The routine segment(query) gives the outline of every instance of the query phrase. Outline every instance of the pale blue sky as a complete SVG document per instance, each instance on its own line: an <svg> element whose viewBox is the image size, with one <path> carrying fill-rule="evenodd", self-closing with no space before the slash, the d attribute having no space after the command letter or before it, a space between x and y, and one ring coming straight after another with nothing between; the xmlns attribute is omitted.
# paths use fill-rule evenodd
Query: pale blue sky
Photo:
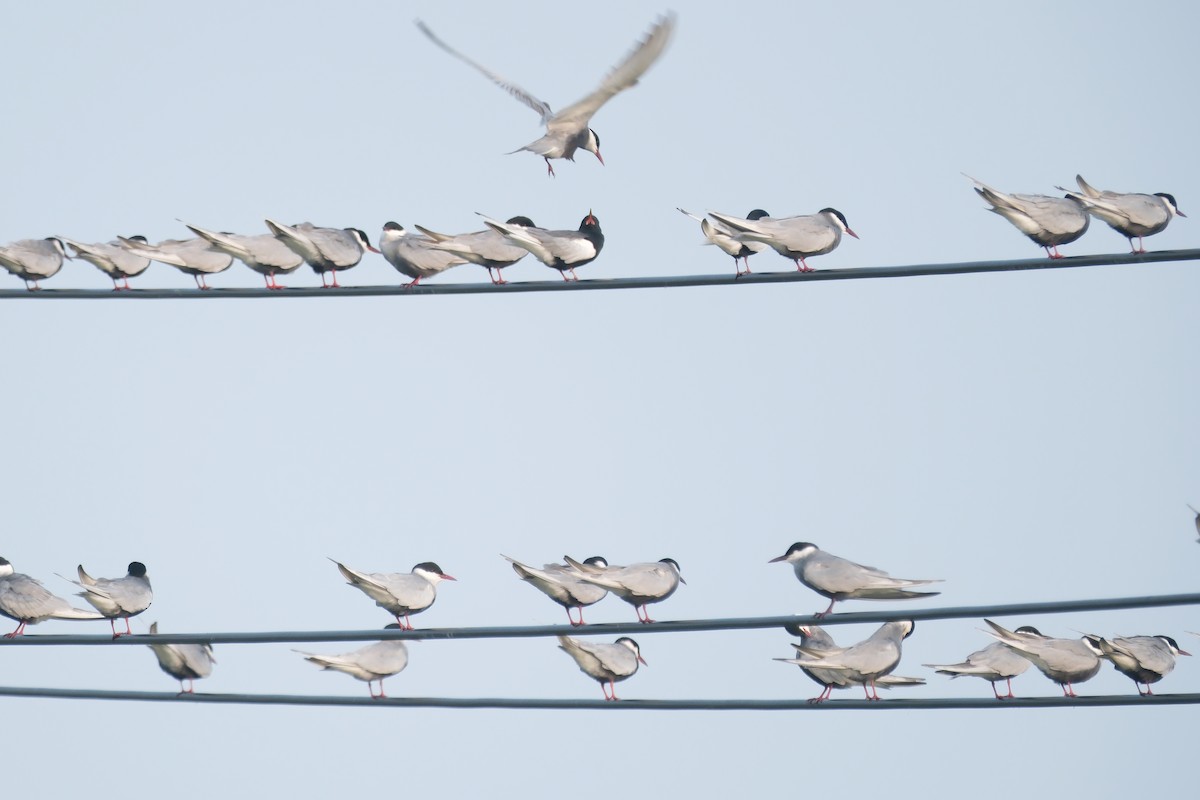
<svg viewBox="0 0 1200 800"><path fill-rule="evenodd" d="M534 562L600 554L617 563L675 557L689 583L654 613L664 619L813 612L825 604L771 559L799 539L906 577L944 577L943 596L918 607L1193 591L1199 553L1186 503L1200 503L1198 267L1185 263L920 279L537 295L188 302L1 302L8 415L0 489L6 519L0 554L65 595L55 571L118 575L131 559L146 562L158 596L135 630L157 619L164 631L366 628L389 621L325 559L388 572L433 559L454 576L419 626L560 623L562 610L518 581L499 553ZM449 42L560 108L588 92L661 10L644 4L298 2L255 6L225 2L5 4L0 69L9 76L0 139L6 199L0 241L60 234L87 241L141 233L153 240L186 234L176 218L215 229L260 233L264 217L364 228L374 241L386 220L462 232L479 227L475 211L573 228L591 207L608 237L604 252L579 277L711 273L733 268L674 207L741 213L760 206L779 216L837 206L862 238L810 263L822 268L1037 257L1041 251L983 205L961 171L1009 191L1052 192L1079 172L1101 188L1173 193L1188 214L1146 246L1174 250L1200 242L1200 176L1194 156L1197 10L1188 3L678 3L675 42L650 74L594 117L608 167L583 154L552 181L532 154L502 155L540 135L535 115L429 44L410 23L418 15ZM166 706L4 699L9 792L74 795L119 781L130 796L309 796L339 791L607 798L625 780L636 795L786 792L1011 797L1018 775L1097 797L1186 790L1195 713L1191 708L823 714L479 712ZM771 657L791 654L783 632L641 636L648 667L619 688L626 698L810 697L818 688ZM413 644L409 669L386 684L394 695L599 697L599 690L548 640ZM172 690L148 649L14 648L0 652L0 685ZM283 647L223 647L204 692L362 693L364 685L314 669ZM930 675L919 664L958 658L988 642L974 621L918 624L899 672L930 678L912 697L983 696L987 684ZM1166 633L1199 650L1197 610L1188 608L1024 619L1055 635ZM1126 240L1099 223L1064 254L1124 252ZM88 264L71 263L45 286L108 289L108 279ZM402 278L376 255L343 277L347 284L397 283ZM1200 665L1186 658L1161 691L1197 691ZM1081 693L1130 693L1133 684L1107 667ZM188 287L192 279L157 264L133 285ZM587 613L593 621L632 621L633 610L611 598ZM1033 672L1014 682L1020 695L1055 695L1059 689ZM260 286L261 278L237 264L212 286ZM557 278L531 259L509 270L512 281ZM98 632L97 625L47 622L32 633ZM755 271L792 269L770 252L751 260ZM438 281L481 281L484 273L464 268ZM316 285L307 269L282 282ZM838 628L848 642L870 630Z"/></svg>

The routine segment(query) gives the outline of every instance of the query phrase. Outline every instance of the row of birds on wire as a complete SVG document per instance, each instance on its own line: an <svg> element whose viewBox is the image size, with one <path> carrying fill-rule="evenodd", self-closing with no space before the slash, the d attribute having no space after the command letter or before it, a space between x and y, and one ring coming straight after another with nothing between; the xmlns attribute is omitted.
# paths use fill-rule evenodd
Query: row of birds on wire
<svg viewBox="0 0 1200 800"><path fill-rule="evenodd" d="M1088 633L1076 640L1046 636L1029 625L1011 631L987 619L995 642L954 664L925 665L951 677L974 676L990 682L996 699L1013 698L1011 679L1024 673L1031 664L1060 686L1065 696L1076 697L1073 686L1097 675L1104 659L1134 681L1140 695L1152 695L1151 686L1173 670L1177 656L1188 655L1170 635L1103 637ZM640 623L652 624L647 606L669 599L684 580L674 558L617 566L596 555L581 562L566 556L564 562L535 567L505 556L520 578L564 608L572 627L584 627L583 609L612 594L634 607ZM124 578L94 578L79 564L75 584L94 610L78 609L0 557L0 613L19 622L7 639L23 635L27 626L47 620L109 620L113 638L132 634L129 619L149 609L154 596L145 564L132 561ZM861 685L868 700L879 700L878 688L924 685L924 679L892 674L901 661L903 641L913 633L915 622L904 620L885 623L867 639L843 648L820 626L789 624L787 630L800 638L793 657L775 659L797 666L824 689L812 702L826 701L834 689ZM799 582L831 601L817 618L831 614L835 603L849 599L904 600L934 596L940 592L913 589L938 580L893 578L886 572L829 553L808 542L798 542L769 563L790 563ZM440 582L457 580L434 562L420 562L408 573L364 572L334 561L342 577L397 620L391 627L413 631L410 617L433 606ZM559 645L586 674L600 683L606 700L616 700L615 683L633 676L644 661L638 643L628 636L602 644L560 634ZM383 680L405 669L409 657L403 640L378 641L348 653L329 655L302 653L309 662L366 681L371 697L384 697ZM214 662L211 644L150 644L163 671L179 680L181 692L193 692L194 680L210 676ZM1004 680L1008 693L1001 695L996 685ZM116 620L124 620L126 632L118 631Z"/></svg>

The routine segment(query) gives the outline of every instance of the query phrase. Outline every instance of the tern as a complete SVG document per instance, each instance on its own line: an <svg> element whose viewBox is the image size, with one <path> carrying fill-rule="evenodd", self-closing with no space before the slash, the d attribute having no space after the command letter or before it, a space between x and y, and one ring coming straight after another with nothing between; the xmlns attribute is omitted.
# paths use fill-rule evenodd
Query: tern
<svg viewBox="0 0 1200 800"><path fill-rule="evenodd" d="M552 599L566 610L570 624L575 627L585 625L583 617L583 607L591 605L604 598L608 592L606 588L589 582L580 577L572 568L558 564L546 564L540 569L527 565L507 556L501 555L511 563L515 572L525 581ZM600 556L593 556L582 562L583 565L601 568L608 567L607 561ZM579 621L575 621L571 613L571 609L579 609Z"/></svg>
<svg viewBox="0 0 1200 800"><path fill-rule="evenodd" d="M342 672L367 683L370 696L375 699L386 698L383 686L383 679L397 674L406 668L408 661L408 651L403 641L395 640L386 640L370 644L350 652L338 655L325 655L309 653L297 650L308 661L325 669ZM379 684L379 693L375 694L372 685L377 680Z"/></svg>
<svg viewBox="0 0 1200 800"><path fill-rule="evenodd" d="M3 637L9 639L24 634L27 625L39 623L47 619L74 620L96 620L105 618L98 612L74 608L66 600L51 593L37 580L27 575L16 572L8 560L0 557L0 614L18 622L17 628Z"/></svg>
<svg viewBox="0 0 1200 800"><path fill-rule="evenodd" d="M393 221L389 221L384 225L380 240L380 250L387 261L398 271L413 280L403 286L410 288L418 285L422 279L439 274L452 267L467 263L466 259L454 253L435 247L436 243L431 237L406 231L404 227Z"/></svg>
<svg viewBox="0 0 1200 800"><path fill-rule="evenodd" d="M490 228L484 231L453 235L443 234L416 224L417 229L435 242L430 247L451 253L471 263L483 266L488 270L489 278L495 286L507 283L502 276L500 271L522 259L530 252L526 249L509 243L505 234ZM535 227L533 221L523 215L507 219L506 224L527 227Z"/></svg>
<svg viewBox="0 0 1200 800"><path fill-rule="evenodd" d="M1022 674L1028 669L1030 662L1023 656L1009 648L1001 642L993 642L992 644L967 656L963 662L945 665L923 664L941 674L950 675L952 679L964 676L974 676L988 681L993 689L996 699L1001 700L1014 698L1011 685L1011 679ZM1028 635L1041 638L1040 632L1031 626L1022 626L1015 631L1015 635ZM1008 692L1005 696L999 695L996 685L999 680L1006 680Z"/></svg>
<svg viewBox="0 0 1200 800"><path fill-rule="evenodd" d="M1039 635L1020 635L985 619L994 632L988 634L1032 662L1046 677L1060 685L1065 696L1076 697L1072 684L1084 682L1095 676L1100 669L1102 652L1099 646L1098 637L1085 636L1081 639L1062 639Z"/></svg>
<svg viewBox="0 0 1200 800"><path fill-rule="evenodd" d="M0 246L0 265L12 274L24 280L28 291L40 291L39 281L51 277L59 272L67 255L62 240L56 236L43 239L21 240Z"/></svg>
<svg viewBox="0 0 1200 800"><path fill-rule="evenodd" d="M84 590L78 594L110 621L114 639L132 634L128 619L145 611L152 603L153 593L145 565L135 560L128 565L128 572L124 577L112 579L94 578L85 571L82 565L77 566L78 580L72 582ZM115 619L125 619L127 631L123 634L118 633L115 628Z"/></svg>
<svg viewBox="0 0 1200 800"><path fill-rule="evenodd" d="M671 596L681 583L687 584L680 574L680 566L674 559L666 558L656 562L637 563L625 566L592 565L578 562L568 556L564 556L564 561L575 573L582 580L607 589L615 595L635 607L639 622L654 623L646 610L646 605L663 601Z"/></svg>
<svg viewBox="0 0 1200 800"><path fill-rule="evenodd" d="M65 237L57 237L76 252L73 258L81 259L90 262L112 279L114 284L113 291L130 290L128 279L139 275L146 270L151 262L149 258L131 252L121 245L118 239L107 243L80 243ZM126 237L130 241L147 243L146 237L138 235Z"/></svg>
<svg viewBox="0 0 1200 800"><path fill-rule="evenodd" d="M242 235L224 232L215 232L185 223L188 228L198 236L208 241L212 247L239 260L252 270L264 276L267 290L280 290L287 287L277 283L275 276L292 273L304 263L304 258L289 247L274 234Z"/></svg>
<svg viewBox="0 0 1200 800"><path fill-rule="evenodd" d="M436 585L444 580L457 580L446 573L434 562L423 562L415 565L410 573L363 573L350 568L331 558L349 584L359 589L375 601L377 605L395 616L400 628L404 630L414 630L409 617L429 608L436 599Z"/></svg>
<svg viewBox="0 0 1200 800"><path fill-rule="evenodd" d="M630 637L621 637L611 644L586 642L572 637L560 635L558 639L560 648L573 658L582 672L601 683L606 701L615 701L619 699L615 694L615 682L625 680L637 672L639 664L646 665L646 661L642 658L638 644Z"/></svg>
<svg viewBox="0 0 1200 800"><path fill-rule="evenodd" d="M583 218L577 231L563 230L546 230L538 227L498 222L481 214L488 227L503 235L509 242L530 252L545 265L559 271L565 281L578 280L575 269L593 261L599 254L604 244L604 236L597 218L590 212ZM569 271L571 278L566 277Z"/></svg>
<svg viewBox="0 0 1200 800"><path fill-rule="evenodd" d="M416 26L437 46L480 72L515 98L539 114L547 130L543 137L511 152L529 151L545 158L549 176L555 175L551 159L564 159L573 161L575 152L580 149L590 152L603 164L598 134L589 127L591 117L609 100L620 92L637 84L639 79L664 51L672 32L675 18L671 12L656 21L647 34L621 62L609 72L595 91L555 114L549 105L513 83L486 68L452 48L440 39L419 19Z"/></svg>
<svg viewBox="0 0 1200 800"><path fill-rule="evenodd" d="M1182 650L1172 637L1164 635L1120 637L1109 640L1099 637L1092 637L1099 645L1103 658L1112 662L1115 669L1133 680L1141 697L1153 695L1150 684L1159 681L1174 669L1177 655L1192 656L1189 652ZM1141 688L1144 683L1146 689L1144 693Z"/></svg>
<svg viewBox="0 0 1200 800"><path fill-rule="evenodd" d="M1091 215L1101 220L1128 239L1132 253L1145 253L1142 238L1161 232L1175 216L1186 217L1178 208L1174 196L1168 193L1143 194L1139 193L1121 193L1096 189L1087 183L1080 174L1075 178L1081 191L1077 193L1058 187L1083 204ZM1138 241L1136 248L1132 241L1136 237Z"/></svg>
<svg viewBox="0 0 1200 800"><path fill-rule="evenodd" d="M989 210L1005 218L1035 243L1044 248L1051 259L1064 258L1058 251L1058 246L1073 242L1081 237L1088 229L1090 218L1083 202L1076 196L1069 194L1064 198L1042 195L1003 193L969 176L965 176L975 183L975 191L992 206Z"/></svg>
<svg viewBox="0 0 1200 800"><path fill-rule="evenodd" d="M206 276L222 272L229 268L233 260L232 256L213 247L207 239L197 238L182 240L164 240L154 245L131 238L117 237L122 245L131 253L170 265L193 277L199 289L208 291L211 287L206 284Z"/></svg>
<svg viewBox="0 0 1200 800"><path fill-rule="evenodd" d="M736 275L751 274L748 262L749 256L767 249L768 244L758 241L745 241L739 238L739 233L725 225L693 214L682 208L676 208L682 213L700 223L702 233L707 239L706 243L716 246L734 259ZM769 217L769 213L761 209L754 209L745 218L750 221L756 221ZM745 272L740 268L743 262L745 266Z"/></svg>
<svg viewBox="0 0 1200 800"><path fill-rule="evenodd" d="M302 257L321 278L323 288L340 288L336 273L357 266L365 252L381 253L371 245L365 233L359 228L334 228L318 227L306 222L291 227L267 218L265 222L272 233L294 252ZM326 272L333 273L331 285L327 283L325 276Z"/></svg>
<svg viewBox="0 0 1200 800"><path fill-rule="evenodd" d="M878 682L893 671L901 660L903 640L912 634L916 624L909 620L886 622L867 639L844 649L827 651L802 645L797 646L799 657L792 659L775 659L783 662L795 664L807 670L812 669L839 673L849 682L862 684L867 700L880 700L877 690Z"/></svg>
<svg viewBox="0 0 1200 800"><path fill-rule="evenodd" d="M783 555L770 559L768 563L786 562L792 565L797 578L803 585L830 599L828 608L813 615L818 618L828 615L837 601L849 599L866 599L877 600L910 599L937 595L941 592L926 592L910 591L908 587L940 582L935 579L902 579L890 577L888 573L876 568L862 565L820 550L814 543L796 542Z"/></svg>
<svg viewBox="0 0 1200 800"><path fill-rule="evenodd" d="M794 261L799 272L810 272L814 269L806 264L806 257L827 254L839 246L843 234L859 238L849 226L844 215L835 208L823 208L817 214L782 218L763 217L758 219L742 218L710 211L709 216L736 233L736 238L746 241L763 243L774 249L782 256Z"/></svg>
<svg viewBox="0 0 1200 800"><path fill-rule="evenodd" d="M211 644L206 643L201 644L152 644L148 645L155 655L162 671L180 681L180 694L194 694L194 680L206 678L211 674L215 660ZM158 635L157 621L150 625L149 635ZM184 688L184 680L188 681L188 687Z"/></svg>
<svg viewBox="0 0 1200 800"><path fill-rule="evenodd" d="M801 642L793 645L800 657L811 656L819 653L822 658L830 658L844 652L845 648L839 647L829 633L819 626L797 626L787 625L788 631L801 637ZM821 694L807 701L813 705L828 700L834 688L843 689L849 687L855 683L849 679L844 671L838 670L800 667L802 671L814 681L823 687ZM884 688L890 688L896 686L916 686L925 684L925 680L921 678L898 676L890 674L878 677L876 684ZM778 659L784 661L795 661L795 659Z"/></svg>

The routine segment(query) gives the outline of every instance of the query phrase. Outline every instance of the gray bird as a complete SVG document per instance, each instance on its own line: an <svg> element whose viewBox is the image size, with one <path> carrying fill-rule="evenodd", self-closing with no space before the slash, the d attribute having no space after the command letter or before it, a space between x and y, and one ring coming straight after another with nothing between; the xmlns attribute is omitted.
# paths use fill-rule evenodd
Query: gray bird
<svg viewBox="0 0 1200 800"><path fill-rule="evenodd" d="M16 573L11 563L0 557L0 614L18 622L17 628L3 637L9 639L24 634L27 625L39 623L47 619L74 620L96 620L105 618L97 612L74 608L64 599L53 594L42 585L40 581L21 573Z"/></svg>
<svg viewBox="0 0 1200 800"><path fill-rule="evenodd" d="M1200 534L1200 511L1189 505L1188 504L1188 508L1192 511L1195 516L1194 521L1194 525L1196 529L1198 534ZM1200 537L1196 540L1200 543Z"/></svg>
<svg viewBox="0 0 1200 800"><path fill-rule="evenodd" d="M130 290L128 279L139 275L146 270L151 262L149 258L131 252L121 245L119 239L106 243L82 243L63 237L57 237L76 252L73 258L81 259L93 264L112 279L114 284L113 291ZM137 235L126 237L130 241L146 243L147 237Z"/></svg>
<svg viewBox="0 0 1200 800"><path fill-rule="evenodd" d="M349 584L362 591L396 618L400 628L404 630L414 630L409 617L427 609L436 601L436 585L444 580L457 580L446 573L434 562L423 562L415 565L410 573L362 573L332 559Z"/></svg>
<svg viewBox="0 0 1200 800"><path fill-rule="evenodd" d="M541 570L502 555L507 560L511 563L515 572L526 582L545 594L565 609L571 626L581 626L586 624L583 618L583 607L591 605L604 598L608 592L606 588L590 583L578 576L574 569L558 564L545 564ZM607 561L600 556L593 556L582 562L585 566L608 567ZM571 612L573 608L580 610L578 623L573 618Z"/></svg>
<svg viewBox="0 0 1200 800"><path fill-rule="evenodd" d="M1064 696L1077 697L1072 684L1084 682L1095 676L1100 669L1102 652L1099 647L1098 637L1085 636L1081 639L1061 639L1040 635L1035 636L1018 634L1008 630L989 620L984 620L995 632L989 634L1030 661L1048 678L1062 686Z"/></svg>
<svg viewBox="0 0 1200 800"><path fill-rule="evenodd" d="M1174 669L1177 655L1190 656L1189 652L1181 649L1172 637L1164 635L1120 637L1109 640L1099 637L1094 637L1098 642L1103 657L1112 662L1114 668L1134 681L1140 696L1153 695L1149 685L1159 681ZM1144 683L1146 689L1144 693L1141 688Z"/></svg>
<svg viewBox="0 0 1200 800"><path fill-rule="evenodd" d="M368 684L369 693L372 698L385 698L383 679L395 675L404 670L408 662L408 652L403 640L386 640L371 644L347 653L336 655L325 655L309 653L297 650L308 661L325 669L342 672ZM374 681L379 681L379 693L375 694L372 685Z"/></svg>
<svg viewBox="0 0 1200 800"><path fill-rule="evenodd" d="M828 608L813 615L818 618L828 615L837 601L851 599L892 600L934 596L941 593L911 591L907 587L934 583L940 580L891 578L887 572L875 568L862 565L820 550L814 543L796 542L783 555L770 559L768 563L786 562L792 565L797 579L805 586L830 599Z"/></svg>
<svg viewBox="0 0 1200 800"><path fill-rule="evenodd" d="M798 271L807 272L814 270L806 264L806 257L827 254L839 246L843 234L860 238L849 226L845 217L839 210L825 207L816 214L783 218L762 217L757 220L712 212L708 215L736 233L735 238L745 242L761 242L776 250L780 255L794 261Z"/></svg>
<svg viewBox="0 0 1200 800"><path fill-rule="evenodd" d="M145 611L152 603L153 593L145 565L135 560L129 564L127 575L121 578L111 579L90 577L81 564L77 566L78 581L70 581L85 590L78 594L110 621L114 639L131 634L129 618ZM114 627L117 618L126 620L126 634L119 634Z"/></svg>
<svg viewBox="0 0 1200 800"><path fill-rule="evenodd" d="M862 685L867 700L880 700L877 690L878 682L893 671L901 660L903 640L912 634L916 624L908 620L885 623L867 639L844 649L827 651L802 645L797 646L798 657L793 659L775 659L807 669L830 671L840 674L846 681Z"/></svg>
<svg viewBox="0 0 1200 800"><path fill-rule="evenodd" d="M1022 674L1028 669L1030 662L1023 656L1013 651L1001 642L994 642L986 647L970 654L962 663L944 665L924 664L923 666L933 669L939 674L950 675L952 679L964 676L974 676L988 681L993 689L996 699L1001 700L1014 698L1011 685L1011 679ZM1014 631L1015 635L1029 635L1040 638L1042 634L1033 626L1023 626ZM1001 696L996 688L996 682L1005 679L1008 689L1007 695Z"/></svg>
<svg viewBox="0 0 1200 800"><path fill-rule="evenodd" d="M680 574L680 566L674 559L666 558L656 562L635 563L625 566L592 565L578 562L568 556L564 556L564 561L575 573L582 580L607 589L624 601L634 606L640 623L653 623L645 607L649 604L660 602L670 597L681 583L687 584Z"/></svg>
<svg viewBox="0 0 1200 800"><path fill-rule="evenodd" d="M639 664L646 665L637 642L628 637L620 637L613 643L592 643L566 636L560 635L558 639L560 648L574 659L581 671L601 683L606 700L615 701L619 699L615 694L615 682L625 680L637 672Z"/></svg>
<svg viewBox="0 0 1200 800"><path fill-rule="evenodd" d="M252 270L264 276L267 290L279 290L287 288L277 282L276 276L292 273L304 263L303 257L290 248L274 234L243 235L225 232L215 232L185 223L196 235L209 242L212 247L239 260Z"/></svg>
<svg viewBox="0 0 1200 800"><path fill-rule="evenodd" d="M802 637L799 644L793 643L800 657L820 653L823 658L832 657L844 652L845 648L838 646L832 636L820 626L802 626L789 624L785 626L789 632ZM801 667L802 672L824 688L821 694L807 701L813 705L828 700L834 688L841 689L848 688L854 684L843 671L826 669ZM883 688L925 685L925 679L888 674L878 678L876 684Z"/></svg>
<svg viewBox="0 0 1200 800"><path fill-rule="evenodd" d="M393 220L384 224L380 240L380 250L387 261L400 273L412 279L405 287L410 288L419 284L422 279L437 275L452 267L467 263L466 259L454 253L435 247L435 240L425 235L411 233Z"/></svg>
<svg viewBox="0 0 1200 800"><path fill-rule="evenodd" d="M589 126L591 117L609 100L620 92L637 84L640 78L665 50L673 28L675 16L669 13L658 19L648 33L625 58L622 62L610 71L595 91L555 114L547 103L455 50L441 40L421 21L416 22L417 27L437 46L477 70L525 105L538 113L547 129L545 136L512 152L529 151L545 158L549 176L555 175L550 159L565 159L573 161L575 152L580 149L593 153L602 164L598 135Z"/></svg>
<svg viewBox="0 0 1200 800"><path fill-rule="evenodd" d="M714 245L734 259L736 276L739 277L744 274L751 274L748 262L749 256L767 250L768 244L758 241L743 241L737 232L725 225L693 214L681 208L676 208L683 214L700 223L702 233L707 239L707 244ZM750 211L745 219L755 221L770 217L768 213L760 208ZM745 272L741 268L741 263L745 263Z"/></svg>
<svg viewBox="0 0 1200 800"><path fill-rule="evenodd" d="M321 278L323 288L340 288L336 273L357 266L365 252L381 253L370 242L364 232L357 228L335 228L319 227L306 222L291 227L267 218L265 222L272 233L294 252L302 257ZM332 273L332 283L327 282L325 273Z"/></svg>
<svg viewBox="0 0 1200 800"><path fill-rule="evenodd" d="M1058 187L1083 204L1091 215L1101 220L1128 239L1133 253L1145 253L1143 237L1162 232L1175 216L1186 217L1178 208L1174 196L1168 193L1143 194L1139 193L1121 193L1096 189L1087 183L1081 175L1077 175L1076 180L1081 191L1077 193ZM1138 241L1137 247L1132 243L1135 237Z"/></svg>
<svg viewBox="0 0 1200 800"><path fill-rule="evenodd" d="M591 262L598 256L604 244L604 236L597 218L590 211L581 222L578 230L548 230L533 226L503 223L481 215L489 228L501 234L512 244L526 250L547 266L559 271L564 280L578 280L575 269Z"/></svg>
<svg viewBox="0 0 1200 800"><path fill-rule="evenodd" d="M493 229L456 235L443 234L416 224L418 230L434 241L431 247L453 254L471 263L486 267L492 284L499 285L507 283L501 274L501 270L519 261L530 252L526 249L509 243L505 235ZM506 220L506 224L527 227L536 227L532 220L524 216L517 216Z"/></svg>
<svg viewBox="0 0 1200 800"><path fill-rule="evenodd" d="M56 236L42 239L29 239L16 241L0 247L0 265L12 274L24 280L28 291L40 290L39 281L51 277L59 272L67 255L62 240Z"/></svg>
<svg viewBox="0 0 1200 800"><path fill-rule="evenodd" d="M222 272L229 268L233 260L232 256L216 249L204 238L195 238L183 240L163 240L154 245L133 238L117 237L122 246L134 254L176 267L182 272L193 277L198 288L202 290L210 289L206 281L206 276Z"/></svg>
<svg viewBox="0 0 1200 800"><path fill-rule="evenodd" d="M194 694L194 680L206 678L212 673L213 666L216 662L211 644L206 643L201 644L152 644L148 645L155 655L162 671L178 680L180 684L180 694ZM149 633L153 636L158 634L157 621L150 625ZM185 679L189 685L184 689Z"/></svg>
<svg viewBox="0 0 1200 800"><path fill-rule="evenodd" d="M991 204L989 210L1005 218L1035 243L1044 248L1051 259L1058 259L1063 257L1058 251L1058 246L1076 241L1088 230L1090 217L1084 204L1077 196L1069 195L1064 198L1043 195L1021 194L1008 194L995 189L967 175L975 184L975 190L984 200Z"/></svg>

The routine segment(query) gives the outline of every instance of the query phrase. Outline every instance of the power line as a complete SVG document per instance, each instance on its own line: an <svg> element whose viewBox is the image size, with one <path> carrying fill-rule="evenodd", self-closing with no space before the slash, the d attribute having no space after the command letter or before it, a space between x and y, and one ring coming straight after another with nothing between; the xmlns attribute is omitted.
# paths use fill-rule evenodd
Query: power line
<svg viewBox="0 0 1200 800"><path fill-rule="evenodd" d="M1048 258L832 269L802 273L798 271L755 273L738 278L728 273L706 275L586 279L575 282L553 280L513 282L498 286L487 283L443 283L406 288L400 285L376 286L347 286L332 290L315 287L290 287L276 291L259 288L215 288L208 291L193 289L135 289L117 292L105 289L45 289L33 292L17 289L0 289L0 299L54 300L59 299L129 300L170 299L290 298L485 294L498 295L512 293L696 287L703 286L746 286L780 283L951 275L1125 265L1200 260L1200 248L1155 252L1076 256L1054 260Z"/></svg>

